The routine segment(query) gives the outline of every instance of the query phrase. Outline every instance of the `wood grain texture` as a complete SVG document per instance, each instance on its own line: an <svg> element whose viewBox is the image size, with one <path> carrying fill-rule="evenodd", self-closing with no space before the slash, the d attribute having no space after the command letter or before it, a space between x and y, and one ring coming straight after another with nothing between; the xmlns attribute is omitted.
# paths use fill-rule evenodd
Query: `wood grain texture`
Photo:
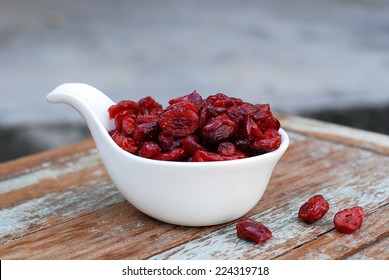
<svg viewBox="0 0 389 280"><path fill-rule="evenodd" d="M342 143L389 155L389 136L373 132L358 129L340 125L296 116L289 116L280 114L276 114L283 127L289 130L320 138Z"/></svg>
<svg viewBox="0 0 389 280"><path fill-rule="evenodd" d="M369 260L373 260L377 259L382 260L389 260L389 238L385 237L374 243L370 244L366 247L352 255L351 255L345 259L358 260L365 260L365 259Z"/></svg>
<svg viewBox="0 0 389 280"><path fill-rule="evenodd" d="M325 234L318 236L316 239L302 245L278 258L279 259L343 259L352 255L379 240L385 240L389 235L389 214L389 205L384 206L373 210L373 212L368 212L365 218L361 229L351 234L343 234L333 230Z"/></svg>
<svg viewBox="0 0 389 280"><path fill-rule="evenodd" d="M263 198L247 215L266 224L273 232L273 238L263 245L258 245L238 239L235 230L235 222L211 227L181 227L160 222L141 213L126 201L111 182L92 142L88 141L3 164L0 175L0 259L229 259L388 259L389 211L389 159L383 143L370 140L368 145L357 137L353 139L354 130L346 128L348 140L338 136L325 124L296 119L303 124L287 127L291 140L290 146L276 167ZM366 217L362 229L351 235L339 234L334 228L332 219L337 210L360 204L365 209ZM330 203L330 209L326 216L313 225L307 225L297 220L297 211L301 204L317 192L323 194Z"/></svg>
<svg viewBox="0 0 389 280"><path fill-rule="evenodd" d="M78 153L82 153L90 149L96 147L92 139L89 139L84 141L63 147L46 151L9 161L8 162L0 163L0 176L1 180L7 179L9 176L16 177L20 174L28 173L32 169L30 168L37 169L44 168L46 164L50 164L55 161L59 158L71 156Z"/></svg>

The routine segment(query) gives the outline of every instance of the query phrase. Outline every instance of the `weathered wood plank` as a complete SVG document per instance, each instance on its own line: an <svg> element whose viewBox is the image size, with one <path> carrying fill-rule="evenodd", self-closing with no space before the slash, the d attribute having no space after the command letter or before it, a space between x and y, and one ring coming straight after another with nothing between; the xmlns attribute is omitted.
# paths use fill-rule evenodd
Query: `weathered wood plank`
<svg viewBox="0 0 389 280"><path fill-rule="evenodd" d="M46 222L36 230L32 225L40 219L34 221L27 227L15 230L10 238L5 237L0 247L0 255L1 259L18 258L97 258L101 259L120 258L138 259L151 258L270 258L280 256L333 230L330 214L311 228L296 220L297 209L306 199L317 192L321 192L328 197L330 204L340 208L347 207L351 204L359 204L366 207L368 214L388 202L388 175L389 158L383 155L338 144L291 133L292 144L278 165L262 200L249 214L271 226L275 237L264 246L254 245L237 239L234 230L234 224L215 227L197 228L179 227L162 223L143 215L126 202L120 202L121 198L102 205L98 203L85 206L82 210L77 212L77 193L67 193L69 204L50 214L46 210ZM103 196L91 187L82 187L82 182L78 191L83 192L82 199L97 200ZM29 208L39 212L42 208L39 198L31 201ZM32 218L34 213L31 209L30 213L24 216L25 221ZM58 201L57 194L51 194L51 201ZM66 219L61 219L64 213L72 213ZM18 221L15 216L7 221ZM56 203L47 203L49 209ZM12 212L17 206L5 210ZM76 172L68 176L77 176Z"/></svg>
<svg viewBox="0 0 389 280"><path fill-rule="evenodd" d="M16 239L22 236L29 235L37 231L49 228L73 219L77 217L81 217L89 213L124 201L125 200L109 180L102 181L99 179L95 181L89 181L88 184L75 185L61 192L47 194L40 197L25 201L22 203L12 207L0 209L0 243L6 243ZM4 254L0 245L0 257ZM55 234L61 235L61 231ZM53 230L49 230L54 234Z"/></svg>
<svg viewBox="0 0 389 280"><path fill-rule="evenodd" d="M320 138L355 146L384 154L389 155L389 136L377 133L335 124L301 117L276 114L285 129Z"/></svg>
<svg viewBox="0 0 389 280"><path fill-rule="evenodd" d="M24 170L23 174L18 174L15 176L0 180L0 195L11 191L38 184L47 180L57 180L61 177L67 176L68 174L79 171L102 164L102 162L95 148L91 150L88 150L81 153L72 154L71 156L65 156L51 162L47 162L31 168Z"/></svg>
<svg viewBox="0 0 389 280"><path fill-rule="evenodd" d="M6 162L0 164L0 181L6 180L11 177L15 177L27 173L31 170L36 170L41 168L45 168L45 166L51 164L51 162L57 161L60 158L67 157L71 156L75 154L82 153L88 150L95 148L94 140L89 139L84 141L73 144L66 146L54 149L27 156Z"/></svg>
<svg viewBox="0 0 389 280"><path fill-rule="evenodd" d="M157 221L141 213L135 209L127 202L123 202L86 215L81 218L69 221L18 239L0 246L0 259L114 259L142 259L153 253L163 251L167 247L175 246L188 239L188 237L195 238L200 236L203 231L207 231L211 228L193 228L176 226Z"/></svg>
<svg viewBox="0 0 389 280"><path fill-rule="evenodd" d="M82 153L77 153L78 157L63 157L54 162L40 167L39 169L31 168L30 172L27 172L19 177L13 177L0 182L0 209L12 206L27 200L43 196L50 193L63 191L82 182L95 181L99 179L103 180L108 177L107 173L96 150L92 149Z"/></svg>
<svg viewBox="0 0 389 280"><path fill-rule="evenodd" d="M57 193L64 192L71 188L80 184L89 184L105 180L107 179L107 174L105 168L100 165L87 168L74 172L73 171L70 177L69 174L60 176L53 178L42 179L38 183L21 188L11 189L13 190L0 195L0 209L11 207L29 200L41 197L53 193Z"/></svg>
<svg viewBox="0 0 389 280"><path fill-rule="evenodd" d="M372 244L369 244L369 246L365 248L346 258L346 259L357 260L389 260L389 236L387 236Z"/></svg>

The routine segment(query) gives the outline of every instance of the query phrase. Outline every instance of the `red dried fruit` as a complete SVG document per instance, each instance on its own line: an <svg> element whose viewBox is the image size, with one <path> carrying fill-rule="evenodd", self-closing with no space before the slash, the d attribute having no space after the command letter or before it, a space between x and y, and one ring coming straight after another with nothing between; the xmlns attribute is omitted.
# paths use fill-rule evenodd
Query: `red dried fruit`
<svg viewBox="0 0 389 280"><path fill-rule="evenodd" d="M200 94L195 90L190 94L179 97L169 100L169 104L171 105L179 102L186 101L190 102L191 103L198 109L200 109L203 100Z"/></svg>
<svg viewBox="0 0 389 280"><path fill-rule="evenodd" d="M182 107L177 105L178 104L174 104L170 106L169 105L169 109L164 111L161 115L158 123L162 130L164 132L173 136L177 137L181 137L189 135L195 131L198 127L198 122L199 118L197 114L192 110L186 107Z"/></svg>
<svg viewBox="0 0 389 280"><path fill-rule="evenodd" d="M139 107L137 103L133 101L129 100L122 100L117 104L110 106L108 110L109 114L109 116L111 119L115 118L117 114L121 112L126 110L128 113L132 113L136 114L138 111Z"/></svg>
<svg viewBox="0 0 389 280"><path fill-rule="evenodd" d="M234 105L234 102L238 103L240 99L234 98L234 99L222 93L217 93L219 94L212 95L207 98L208 103L214 105L212 106L226 108L230 107Z"/></svg>
<svg viewBox="0 0 389 280"><path fill-rule="evenodd" d="M244 240L251 241L261 244L262 244L266 241L272 237L272 232L265 226L261 223L248 218L244 218L240 220L239 220L236 226L237 234L238 237Z"/></svg>
<svg viewBox="0 0 389 280"><path fill-rule="evenodd" d="M200 128L204 126L207 121L212 117L212 115L207 106L204 106L199 109L198 117L199 115L199 126Z"/></svg>
<svg viewBox="0 0 389 280"><path fill-rule="evenodd" d="M186 151L182 148L176 148L168 152L162 154L162 160L171 161L180 161L184 159L187 155Z"/></svg>
<svg viewBox="0 0 389 280"><path fill-rule="evenodd" d="M148 96L143 98L138 101L139 111L144 114L159 114L162 110L162 105L155 101L152 97Z"/></svg>
<svg viewBox="0 0 389 280"><path fill-rule="evenodd" d="M329 208L329 204L328 203L322 195L319 194L312 197L300 207L298 214L298 218L302 220L304 222L308 224L312 224L313 223L317 220L321 218L325 215Z"/></svg>
<svg viewBox="0 0 389 280"><path fill-rule="evenodd" d="M271 116L259 120L262 130L274 129L274 130L278 131L279 127L280 129L280 125L279 121L275 118Z"/></svg>
<svg viewBox="0 0 389 280"><path fill-rule="evenodd" d="M260 138L255 139L251 144L250 147L254 150L260 152L269 152L278 149L281 144L281 136L278 131L277 131L273 129L270 129L265 132L264 136L265 138L264 139Z"/></svg>
<svg viewBox="0 0 389 280"><path fill-rule="evenodd" d="M115 128L120 132L121 132L123 119L128 116L130 116L134 118L136 118L136 112L135 112L131 109L123 109L115 115L114 119L115 123Z"/></svg>
<svg viewBox="0 0 389 280"><path fill-rule="evenodd" d="M162 132L158 135L158 143L162 150L166 152L171 150L182 146L182 144L181 139L175 137L169 134Z"/></svg>
<svg viewBox="0 0 389 280"><path fill-rule="evenodd" d="M250 117L256 116L256 119L260 118L258 117L260 116L256 115L258 113L259 109L257 105L254 105L250 103L244 102L237 108L239 108L245 112L245 116L246 115L252 116Z"/></svg>
<svg viewBox="0 0 389 280"><path fill-rule="evenodd" d="M198 108L192 103L188 101L179 101L181 102L177 102L167 107L166 110L167 111L171 109L173 109L173 110L179 107L184 108L186 108L192 111L197 115L198 111Z"/></svg>
<svg viewBox="0 0 389 280"><path fill-rule="evenodd" d="M152 159L161 159L162 155L162 152L158 145L154 142L145 142L139 151L139 156Z"/></svg>
<svg viewBox="0 0 389 280"><path fill-rule="evenodd" d="M232 106L227 109L227 111L226 111L231 120L232 120L236 123L240 123L247 114L245 110L239 106Z"/></svg>
<svg viewBox="0 0 389 280"><path fill-rule="evenodd" d="M229 118L227 114L223 113L219 115L208 120L202 129L202 135L205 140L214 143L219 143L227 140L230 138L234 137L238 129L237 124Z"/></svg>
<svg viewBox="0 0 389 280"><path fill-rule="evenodd" d="M334 216L334 220L333 220L335 227L338 231L346 234L350 234L354 232L356 230L360 228L361 228L364 217L364 213L363 209L359 206L356 206L351 208L340 211Z"/></svg>
<svg viewBox="0 0 389 280"><path fill-rule="evenodd" d="M133 139L139 142L152 141L155 139L158 134L159 130L159 126L158 126L157 122L151 122L149 123L144 123L137 125L133 133Z"/></svg>
<svg viewBox="0 0 389 280"><path fill-rule="evenodd" d="M233 160L247 158L247 155L245 153L241 152L237 152L231 155L225 155L223 156L224 160Z"/></svg>
<svg viewBox="0 0 389 280"><path fill-rule="evenodd" d="M232 98L222 93L217 93L219 94L212 95L205 99L204 106L207 107L208 112L213 116L216 116L221 114L222 113L226 112L227 108L229 108L233 106L237 106L241 104L243 100L236 98Z"/></svg>
<svg viewBox="0 0 389 280"><path fill-rule="evenodd" d="M223 161L224 159L224 157L216 153L199 150L193 155L192 160L196 162L200 162L217 161Z"/></svg>
<svg viewBox="0 0 389 280"><path fill-rule="evenodd" d="M146 123L154 122L158 122L159 118L159 116L157 115L150 115L146 114L142 114L137 116L137 121L139 124Z"/></svg>
<svg viewBox="0 0 389 280"><path fill-rule="evenodd" d="M261 130L252 118L247 115L244 118L245 130L245 134L247 139L251 140L259 137L260 139L264 138L264 136Z"/></svg>
<svg viewBox="0 0 389 280"><path fill-rule="evenodd" d="M126 135L131 135L133 132L136 126L136 120L131 116L125 116L122 120L121 124L122 132Z"/></svg>
<svg viewBox="0 0 389 280"><path fill-rule="evenodd" d="M188 154L192 155L196 153L196 151L202 151L205 149L199 143L199 138L195 135L191 134L181 140L183 147Z"/></svg>
<svg viewBox="0 0 389 280"><path fill-rule="evenodd" d="M126 137L120 134L121 133L114 132L111 136L112 138L118 145L120 147L124 150L128 152L133 153L137 152L138 150L135 140L129 137Z"/></svg>
<svg viewBox="0 0 389 280"><path fill-rule="evenodd" d="M230 156L236 153L236 149L234 144L230 142L224 142L220 143L217 149L218 153L223 156Z"/></svg>
<svg viewBox="0 0 389 280"><path fill-rule="evenodd" d="M270 105L268 104L256 104L255 106L258 110L254 113L253 114L254 119L256 120L261 119L267 117L271 117L272 115L272 113L270 109Z"/></svg>

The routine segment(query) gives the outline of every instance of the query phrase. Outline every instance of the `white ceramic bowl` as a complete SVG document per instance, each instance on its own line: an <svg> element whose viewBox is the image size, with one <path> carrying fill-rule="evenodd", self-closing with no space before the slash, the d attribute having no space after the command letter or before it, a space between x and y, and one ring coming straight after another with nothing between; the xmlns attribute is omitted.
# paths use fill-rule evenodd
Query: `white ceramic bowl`
<svg viewBox="0 0 389 280"><path fill-rule="evenodd" d="M123 150L112 140L107 131L113 128L113 122L109 120L107 110L114 102L95 88L84 84L62 84L47 96L48 101L52 103L66 103L77 109L84 118L88 125L105 166L113 182L128 201L135 207L146 214L159 220L169 223L188 226L205 226L219 224L231 221L244 215L258 203L265 191L274 168L276 164L288 147L289 141L288 134L282 129L278 130L282 137L281 146L275 151L261 155L244 159L216 162L175 162L146 159L129 153Z"/></svg>

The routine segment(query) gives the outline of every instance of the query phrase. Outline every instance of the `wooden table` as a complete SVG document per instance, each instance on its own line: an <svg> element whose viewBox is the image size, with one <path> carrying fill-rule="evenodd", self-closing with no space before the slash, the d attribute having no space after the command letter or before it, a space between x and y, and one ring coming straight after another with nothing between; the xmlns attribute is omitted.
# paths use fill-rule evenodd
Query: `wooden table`
<svg viewBox="0 0 389 280"><path fill-rule="evenodd" d="M246 215L267 225L273 231L273 237L264 246L237 239L235 228L236 222L210 227L183 227L160 222L141 213L126 201L111 182L102 163L92 140L14 160L0 165L0 259L7 259L318 259L389 259L389 136L349 128L298 117L279 115L281 123L290 136L291 142L287 151L276 167L268 187L261 201ZM336 211L357 205L363 206L366 215L362 228L349 236L335 231L332 220ZM297 219L298 208L310 197L317 193L324 194L330 205L330 209L324 217L313 225L304 224Z"/></svg>

